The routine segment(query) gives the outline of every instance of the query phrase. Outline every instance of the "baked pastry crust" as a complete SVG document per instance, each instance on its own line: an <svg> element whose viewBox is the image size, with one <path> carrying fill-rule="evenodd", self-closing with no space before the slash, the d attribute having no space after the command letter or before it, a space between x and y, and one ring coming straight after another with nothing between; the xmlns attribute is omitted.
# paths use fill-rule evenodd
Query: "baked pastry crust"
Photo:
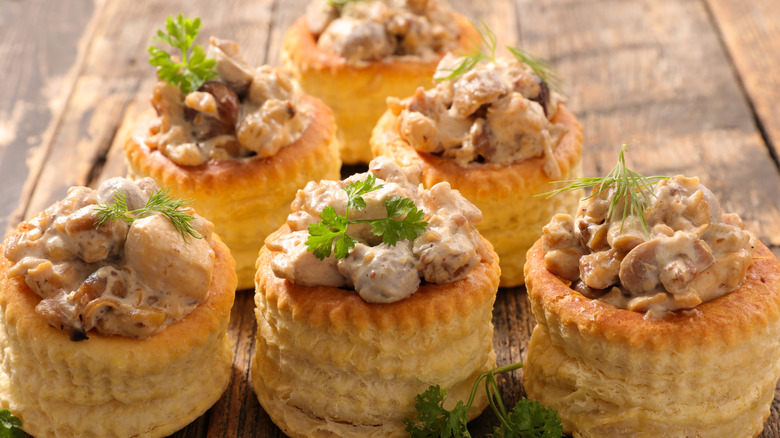
<svg viewBox="0 0 780 438"><path fill-rule="evenodd" d="M208 298L182 320L147 338L140 339L118 336L105 336L89 331L87 341L71 342L67 333L51 326L34 308L41 300L26 284L22 277L6 278L12 263L0 256L0 408L6 408L22 420L24 431L37 437L164 437L182 428L200 416L217 401L225 390L231 377L233 353L226 331L235 293L236 280L233 260L228 249L216 236L212 235L216 257ZM6 249L4 242L0 247L0 255ZM25 222L15 232L24 231Z"/></svg>
<svg viewBox="0 0 780 438"><path fill-rule="evenodd" d="M367 303L353 291L338 288L300 286L274 276L270 264L272 252L264 246L257 261L256 315L258 323L257 350L252 363L252 381L260 403L276 424L290 437L376 437L407 436L402 419L415 416L414 397L434 384L450 389L446 400L453 405L458 400L467 400L474 381L479 374L495 367L492 314L500 274L497 261L482 261L464 279L442 284L424 284L409 298L390 304ZM468 416L472 419L487 406L486 396L481 390Z"/></svg>
<svg viewBox="0 0 780 438"><path fill-rule="evenodd" d="M524 371L524 384L528 396L558 410L566 432L578 437L751 437L759 434L767 417L780 373L780 264L767 247L758 242L747 276L739 289L688 311L679 311L661 320L645 319L642 313L619 309L603 302L589 299L572 290L558 277L546 270L540 241L530 250L526 270L526 283L533 312L538 323L532 335Z"/></svg>
<svg viewBox="0 0 780 438"><path fill-rule="evenodd" d="M484 237L491 242L500 259L502 287L522 285L524 281L523 272L527 251L541 235L543 227L554 214L575 211L582 193L578 191L565 192L551 198L534 196L554 189L553 180L543 171L544 157L539 157L508 165L496 165L486 164L465 168L459 165L453 160L415 150L407 141L401 138L398 129L398 118L388 109L376 125L371 140L371 148L374 156L385 155L403 166L418 164L422 169L422 182L427 189L439 182L446 181L482 211L484 221L476 227ZM583 139L581 126L574 115L560 104L551 122L565 125L568 130L554 149L555 158L563 175L555 180L568 180L582 176L581 160Z"/></svg>
<svg viewBox="0 0 780 438"><path fill-rule="evenodd" d="M150 113L138 124L138 128L128 136L124 144L128 174L130 178L151 177L161 186L169 188L176 197L189 198L195 210L214 224L216 232L229 247L236 262L239 289L253 288L256 258L265 237L284 223L295 195L310 180L339 179L341 163L338 153L338 143L335 135L336 127L332 112L318 99L308 96L301 98L313 107L310 122L298 140L268 158L247 158L228 160L211 160L198 166L178 166L159 151L150 149L143 140L149 133Z"/></svg>
<svg viewBox="0 0 780 438"><path fill-rule="evenodd" d="M419 87L430 88L433 84L432 77L444 52L428 59L392 58L357 66L348 64L345 59L336 53L318 48L316 38L309 30L305 22L305 17L300 17L284 35L280 56L282 62L295 76L306 93L322 99L335 113L341 147L341 159L346 164L368 163L372 158L369 142L372 129L386 108L386 97L403 97L411 95ZM480 36L468 19L455 12L455 20L460 31L455 47L450 50L455 53L471 50L475 41L480 41Z"/></svg>

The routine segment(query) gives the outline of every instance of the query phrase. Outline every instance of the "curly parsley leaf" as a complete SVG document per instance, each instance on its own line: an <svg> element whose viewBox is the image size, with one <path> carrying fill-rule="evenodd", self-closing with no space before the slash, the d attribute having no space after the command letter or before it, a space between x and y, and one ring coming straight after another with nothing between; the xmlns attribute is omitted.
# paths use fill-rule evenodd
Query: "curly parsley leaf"
<svg viewBox="0 0 780 438"><path fill-rule="evenodd" d="M166 33L159 29L153 40L169 44L181 52L180 61L175 59L171 54L154 46L149 46L147 50L150 54L149 64L158 67L157 73L160 79L179 87L184 94L197 90L205 82L217 76L215 59L207 58L203 47L193 43L200 31L201 23L199 18L188 19L179 14L175 20L169 16L166 21Z"/></svg>
<svg viewBox="0 0 780 438"><path fill-rule="evenodd" d="M137 219L147 216L153 212L159 212L168 218L186 242L188 235L199 239L203 237L194 229L192 223L196 218L183 210L192 202L187 199L175 199L170 194L170 190L166 188L157 190L149 199L144 207L132 210L129 209L124 191L120 191L115 194L113 202L104 204L98 204L94 210L97 216L96 229L107 222L115 220L122 220L128 223L132 223Z"/></svg>
<svg viewBox="0 0 780 438"><path fill-rule="evenodd" d="M21 429L22 424L19 418L12 415L8 409L2 409L0 412L0 438L23 438L27 435Z"/></svg>
<svg viewBox="0 0 780 438"><path fill-rule="evenodd" d="M347 208L350 209L362 210L366 208L366 204L362 196L366 194L379 189L383 187L383 185L376 185L376 176L373 174L369 174L367 178L363 181L356 181L349 184L342 189L347 192L348 199Z"/></svg>
<svg viewBox="0 0 780 438"><path fill-rule="evenodd" d="M395 196L385 200L385 206L387 214L387 218L375 220L371 222L372 226L371 230L374 235L381 236L384 243L391 245L395 245L399 239L413 240L424 232L427 224L424 220L424 212L416 208L415 204L410 199L399 196ZM393 219L404 216L401 220Z"/></svg>
<svg viewBox="0 0 780 438"><path fill-rule="evenodd" d="M511 438L515 437L532 438L556 438L563 435L561 420L557 417L557 413L553 408L548 408L536 401L532 401L527 399L521 399L516 404L512 412L509 413L507 423L496 427L492 435L493 438Z"/></svg>
<svg viewBox="0 0 780 438"><path fill-rule="evenodd" d="M415 397L416 419L404 419L405 430L410 433L412 438L431 438L435 437L450 438L472 437L467 428L468 412L472 405L479 387L483 380L491 409L499 419L500 424L490 436L494 438L559 438L563 435L561 423L555 410L545 407L539 403L525 399L518 401L511 412L507 413L499 393L495 375L520 368L524 365L520 362L489 370L481 374L474 383L469 399L465 404L460 400L450 412L442 406L448 392L437 385L432 385L424 392Z"/></svg>
<svg viewBox="0 0 780 438"><path fill-rule="evenodd" d="M325 207L320 215L320 221L308 227L309 236L306 241L307 249L322 261L333 253L337 259L348 257L349 251L358 243L355 238L347 234L347 229L350 224L363 223L370 223L373 234L382 237L383 242L393 246L401 239L412 240L422 234L428 224L424 220L424 212L418 209L410 199L397 196L385 200L386 218L349 220L349 210L364 210L366 206L364 195L384 186L376 184L376 178L375 174L370 174L365 180L353 182L342 188L347 194L347 208L344 216L339 215L332 206Z"/></svg>
<svg viewBox="0 0 780 438"><path fill-rule="evenodd" d="M467 412L466 406L460 400L451 411L444 408L443 402L448 390L443 389L438 385L434 385L415 397L415 407L418 412L417 422L404 418L405 429L412 438L431 438L438 437L447 438L451 437L455 438L470 437L466 424Z"/></svg>

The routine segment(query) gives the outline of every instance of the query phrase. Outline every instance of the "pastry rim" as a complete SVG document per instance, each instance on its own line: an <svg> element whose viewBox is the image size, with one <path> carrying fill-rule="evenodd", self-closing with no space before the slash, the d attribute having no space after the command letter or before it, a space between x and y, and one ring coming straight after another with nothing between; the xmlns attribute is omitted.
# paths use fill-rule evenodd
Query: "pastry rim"
<svg viewBox="0 0 780 438"><path fill-rule="evenodd" d="M422 167L424 184L429 187L438 182L449 181L453 187L464 193L468 199L470 194L483 198L518 196L518 192L535 194L552 188L551 183L557 181L543 172L544 157L537 157L506 165L493 164L489 163L471 167L462 167L453 160L414 149L408 142L401 138L397 127L400 120L388 109L380 119L375 128L371 140L371 147L373 155L386 155L406 165L418 164ZM569 173L581 159L583 143L582 127L578 119L560 102L552 122L562 124L567 127L567 131L554 148L554 156L564 175Z"/></svg>
<svg viewBox="0 0 780 438"><path fill-rule="evenodd" d="M434 53L429 59L417 56L392 56L372 61L364 61L357 64L348 63L344 57L337 53L320 48L314 35L309 29L305 21L305 16L298 17L286 32L283 39L281 51L281 58L291 62L303 71L329 71L333 74L387 74L391 72L395 75L401 76L418 73L422 69L427 70L435 68L445 54L474 43L479 35L470 20L456 11L452 11L459 33L454 43L448 49Z"/></svg>
<svg viewBox="0 0 780 438"><path fill-rule="evenodd" d="M197 166L184 166L175 163L157 149L153 150L146 144L145 140L149 134L150 123L156 116L153 110L149 110L140 116L133 129L125 139L124 149L128 167L138 169L133 173L151 176L156 179L168 180L173 178L180 190L197 193L199 197L208 196L218 196L222 191L241 186L264 185L270 177L269 172L274 169L285 169L291 166L286 162L297 161L299 156L322 147L329 147L335 134L335 121L332 111L318 98L304 94L300 98L312 108L307 126L296 141L282 148L270 157L260 158L255 156L224 160L211 159Z"/></svg>
<svg viewBox="0 0 780 438"><path fill-rule="evenodd" d="M225 322L229 317L235 296L236 276L232 256L216 234L212 234L213 248L215 252L215 262L207 299L182 319L168 326L158 333L145 338L137 338L122 336L104 336L92 330L87 333L89 339L81 341L71 341L68 334L61 330L51 326L45 318L33 309L42 299L28 287L22 276L0 279L0 308L4 308L8 326L14 326L18 337L26 342L43 342L72 343L75 352L85 351L85 357L105 359L105 365L138 375L142 375L162 369L174 357L185 351L205 344L209 339L211 333L226 329ZM0 254L2 254L10 236L28 229L29 224L24 222L0 244ZM12 263L2 255L0 259L0 271L7 273Z"/></svg>
<svg viewBox="0 0 780 438"><path fill-rule="evenodd" d="M662 320L646 320L643 313L618 308L599 300L592 300L571 289L566 282L544 267L542 244L540 238L529 251L525 268L525 275L529 298L533 306L537 319L551 314L559 318L563 333L569 327L573 327L585 336L600 337L612 342L619 342L636 349L649 349L657 351L672 349L683 351L699 346L720 343L727 346L736 345L744 341L746 335L757 331L780 318L780 264L771 251L760 241L756 241L756 248L745 279L739 288L719 298L702 304L691 310L674 312Z"/></svg>
<svg viewBox="0 0 780 438"><path fill-rule="evenodd" d="M322 286L302 286L278 277L271 271L270 264L271 251L264 245L256 262L257 272L255 278L256 284L267 285L262 288L266 301L275 304L280 311L289 311L296 321L306 321L311 326L321 328L334 327L340 331L352 326L359 330L369 330L376 328L382 331L396 329L402 331L412 331L442 322L450 322L456 314L467 315L475 304L494 299L498 287L500 272L498 260L489 242L480 236L492 255L492 260L482 259L464 278L452 282L437 284L423 282L412 296L393 303L368 303L353 290ZM279 234L289 230L289 226L285 224L267 238L272 239ZM261 277L261 269L267 271ZM486 283L494 286L484 287Z"/></svg>

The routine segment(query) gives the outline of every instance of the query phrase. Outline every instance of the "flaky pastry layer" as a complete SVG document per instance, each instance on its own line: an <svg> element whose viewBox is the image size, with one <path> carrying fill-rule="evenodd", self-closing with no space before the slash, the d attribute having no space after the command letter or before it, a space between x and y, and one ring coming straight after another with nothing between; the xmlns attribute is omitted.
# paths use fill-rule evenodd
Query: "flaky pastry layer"
<svg viewBox="0 0 780 438"><path fill-rule="evenodd" d="M236 261L239 289L248 289L254 286L255 261L265 237L284 223L298 189L303 188L309 180L339 179L341 164L335 132L336 127L332 112L322 101L305 95L303 99L313 107L310 123L297 141L268 158L248 158L232 160L211 160L199 166L181 166L174 163L157 150L152 150L142 141L148 134L148 115L128 137L124 145L128 174L130 178L151 177L162 187L168 187L175 196L192 199L192 208L214 224L216 232L227 245Z"/></svg>
<svg viewBox="0 0 780 438"><path fill-rule="evenodd" d="M559 278L544 268L543 254L540 241L530 250L526 270L526 284L531 305L538 324L532 335L524 371L524 384L528 396L557 409L567 431L577 437L751 437L759 434L767 417L780 373L780 264L766 247L759 242L746 278L739 289L713 301L702 304L692 310L676 312L662 320L646 320L641 313L619 309L603 302L589 299L572 290Z"/></svg>
<svg viewBox="0 0 780 438"><path fill-rule="evenodd" d="M391 58L358 66L348 64L344 58L334 52L320 49L313 34L309 31L304 18L300 17L284 35L280 56L282 62L295 76L308 94L319 97L334 111L341 147L341 158L345 164L368 163L372 158L369 141L373 127L386 108L386 97L410 97L418 87L430 88L433 84L432 77L440 60L445 52L429 59L405 58ZM455 19L460 31L456 46L450 50L455 53L473 50L476 41L481 40L478 33L468 19L455 13Z"/></svg>
<svg viewBox="0 0 780 438"><path fill-rule="evenodd" d="M40 299L25 283L23 277L6 278L11 262L0 256L0 408L6 408L22 420L24 432L39 438L52 437L164 437L182 428L200 416L217 401L228 385L232 370L233 352L226 331L235 293L236 279L233 260L227 248L216 235L212 235L216 258L208 298L184 319L145 339L109 336L88 332L89 340L75 342L70 340L68 334L52 326L34 310Z"/></svg>
<svg viewBox="0 0 780 438"><path fill-rule="evenodd" d="M291 437L366 437L407 436L402 419L415 416L414 397L435 383L450 390L447 401L453 405L458 400L467 400L473 383L479 374L494 367L492 311L500 274L497 261L483 261L464 279L445 284L425 284L409 298L390 304L365 303L354 291L325 287L304 287L276 277L270 267L271 252L264 246L257 263L256 315L258 324L257 349L252 365L252 382L262 406L280 428ZM468 417L473 418L487 406L487 400L481 392Z"/></svg>
<svg viewBox="0 0 780 438"><path fill-rule="evenodd" d="M385 155L403 166L416 164L422 167L424 187L429 188L439 182L447 181L482 211L484 221L477 227L481 234L492 243L500 259L502 288L522 285L524 281L523 272L527 251L542 234L542 228L555 213L575 213L582 191L565 192L550 198L535 195L553 190L559 186L551 184L554 180L547 176L543 170L544 158L536 158L505 166L484 164L466 168L459 166L455 161L415 150L408 142L401 138L398 128L398 119L389 109L381 117L374 130L371 140L371 146L374 156ZM574 115L560 104L552 123L561 123L569 129L553 152L556 160L563 175L555 180L570 180L582 176L581 160L583 139L581 126Z"/></svg>

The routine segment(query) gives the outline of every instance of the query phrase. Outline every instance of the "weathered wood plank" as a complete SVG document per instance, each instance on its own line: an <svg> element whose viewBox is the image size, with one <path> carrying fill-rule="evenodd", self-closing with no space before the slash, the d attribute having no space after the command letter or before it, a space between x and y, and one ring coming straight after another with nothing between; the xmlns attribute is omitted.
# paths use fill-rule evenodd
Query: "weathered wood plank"
<svg viewBox="0 0 780 438"><path fill-rule="evenodd" d="M42 161L46 159L46 146L55 134L58 119L78 73L74 68L85 41L83 37L90 27L90 19L99 3L91 0L76 0L69 2L28 1L18 2L3 0L0 4L0 57L3 61L0 85L0 172L2 179L0 194L0 235L4 235L7 229L15 225L20 217L19 200L33 190Z"/></svg>
<svg viewBox="0 0 780 438"><path fill-rule="evenodd" d="M632 142L629 161L642 172L699 174L724 201L725 209L741 212L749 228L776 249L780 244L779 177L751 113L751 101L770 139L768 126L780 119L770 110L759 109L764 81L753 92L746 79L757 67L740 67L734 51L754 41L739 35L729 35L728 25L736 32L757 31L775 35L774 20L751 9L748 19L725 24L720 21L739 8L750 7L716 0L707 0L738 66L734 71L703 0L672 1L551 0L543 3L530 0L483 2L452 0L454 7L477 22L482 20L497 33L500 45L518 45L550 60L564 79L570 107L582 120L586 136L585 168L588 175L600 174L612 165L618 144ZM0 95L14 95L13 100L0 99L0 173L4 189L11 174L17 183L27 178L27 199L17 217L28 216L61 196L71 184L92 184L124 172L121 148L116 141L117 133L148 107L154 71L147 65L145 47L166 16L178 13L203 17L203 34L238 40L251 64L278 63L278 48L284 31L301 12L309 0L264 0L215 2L155 1L142 2L98 1L94 19L87 25L91 3L79 0L83 14L77 17L72 2L4 2L0 12L0 55L21 49L42 53L37 59L5 68L12 73L0 85ZM232 381L224 396L208 413L174 436L179 437L255 436L270 437L283 436L259 406L248 377L255 332L251 293L239 293L231 316L230 333L236 356ZM523 288L500 290L494 313L495 343L500 365L524 359L529 335L534 323ZM25 41L31 34L18 22L42 16L51 22L69 14L85 29L81 55L75 56L75 46L53 55L77 60L52 67L53 58L45 54L56 50L51 38L73 43L82 30L77 27L58 35L56 27L42 40ZM61 89L49 103L61 112L47 110L44 98L26 98L46 82L28 73L35 68L56 79ZM510 405L523 396L521 372L499 378L504 401ZM762 437L780 438L780 392ZM30 178L17 164L27 156L30 144L51 153L31 162ZM489 413L472 422L474 436L484 436L496 424ZM766 52L776 54L779 43L773 36ZM0 230L8 214L0 202ZM736 72L740 74L751 99L747 101ZM774 60L768 68L755 73L778 71ZM760 0L759 8L772 7L770 0ZM11 188L14 199L21 190L18 184ZM11 198L0 192L0 200ZM755 50L747 56L761 56Z"/></svg>
<svg viewBox="0 0 780 438"><path fill-rule="evenodd" d="M777 104L780 99L780 37L780 2L773 0L736 1L731 0L706 0L715 22L719 28L722 40L728 50L746 93L749 98L758 121L776 157L780 156L780 109Z"/></svg>

